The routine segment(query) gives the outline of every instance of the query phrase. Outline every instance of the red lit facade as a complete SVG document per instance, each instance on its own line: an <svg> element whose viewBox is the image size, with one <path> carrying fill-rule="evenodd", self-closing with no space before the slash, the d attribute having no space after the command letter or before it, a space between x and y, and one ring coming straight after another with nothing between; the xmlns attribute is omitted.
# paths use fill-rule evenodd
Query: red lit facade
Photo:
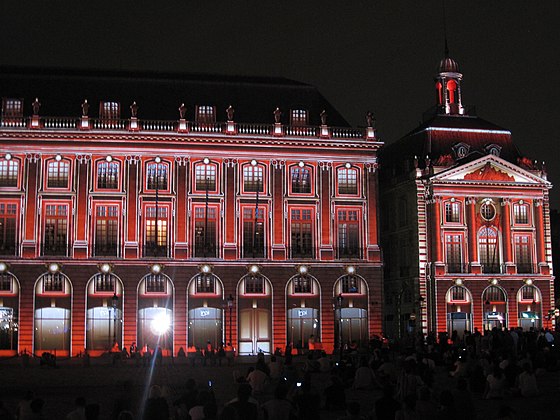
<svg viewBox="0 0 560 420"><path fill-rule="evenodd" d="M510 132L472 115L462 106L461 91L462 76L455 61L447 56L440 64L436 82L436 108L426 115L425 122L402 139L384 148L381 156L380 199L382 214L381 234L385 259L385 313L384 328L394 337L416 332L435 333L456 331L461 337L465 330L519 327L547 328L553 326L554 296L548 192L551 186L547 179L544 167L520 155L512 141Z"/></svg>
<svg viewBox="0 0 560 420"><path fill-rule="evenodd" d="M0 354L6 355L24 351L56 351L57 355L75 355L87 349L92 356L106 351L113 343L161 346L169 354L190 347L231 341L240 355L274 351L289 344L305 349L310 334L329 352L338 346L339 340L364 342L382 330L382 268L377 225L377 152L380 146L372 126L361 129L330 127L325 112L316 123L321 110L306 106L307 85L281 83L278 87L252 80L224 80L220 86L244 86L248 89L278 90L287 96L297 90L299 100L273 112L277 104L268 105L265 118L255 117L251 123L238 122L233 114L248 115L247 109L194 104L180 107L176 120L145 120L137 116L143 103L132 103L123 118L125 102L100 99L99 116L92 117L95 102L73 101L74 109L82 105L81 118L54 106L56 100L69 103L73 99L39 92L42 103L19 99L17 79L9 89L6 83L0 132L0 310L5 331L0 342ZM215 80L204 80L198 93ZM42 117L43 111L52 112L59 117ZM320 96L319 106L331 106ZM64 76L57 83L64 87Z"/></svg>

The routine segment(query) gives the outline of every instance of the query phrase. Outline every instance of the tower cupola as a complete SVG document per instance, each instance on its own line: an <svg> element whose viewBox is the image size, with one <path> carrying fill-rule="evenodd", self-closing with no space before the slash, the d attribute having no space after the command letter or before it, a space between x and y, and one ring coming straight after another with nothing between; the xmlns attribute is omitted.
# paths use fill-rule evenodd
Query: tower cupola
<svg viewBox="0 0 560 420"><path fill-rule="evenodd" d="M462 104L461 85L462 75L459 70L459 66L457 62L449 56L448 50L446 46L445 52L445 56L440 62L438 68L438 74L435 79L436 95L437 106L439 112L448 115L464 115L465 112Z"/></svg>

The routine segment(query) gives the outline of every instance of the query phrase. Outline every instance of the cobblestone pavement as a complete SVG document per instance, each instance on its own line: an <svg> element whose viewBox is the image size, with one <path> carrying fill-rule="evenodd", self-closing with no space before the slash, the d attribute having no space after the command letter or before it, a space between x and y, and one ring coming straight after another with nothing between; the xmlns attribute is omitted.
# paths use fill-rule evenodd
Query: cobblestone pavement
<svg viewBox="0 0 560 420"><path fill-rule="evenodd" d="M156 366L153 370L148 367L137 366L134 362L129 360L113 366L109 359L93 359L90 366L84 367L81 359L59 361L56 368L39 366L37 360L32 360L29 366L23 368L18 359L0 360L0 374L2 378L0 389L0 398L12 412L26 390L30 389L46 401L44 412L47 419L64 419L65 415L73 409L74 399L78 396L85 396L88 403L99 403L101 408L101 419L109 419L114 401L121 391L123 381L129 381L133 384L129 391L135 407L139 407L143 396L150 384L163 385L169 402L174 401L181 393L188 378L193 378L201 385L205 386L211 379L219 408L236 395L236 386L233 379L235 374L244 374L255 359L238 359L234 366L192 366L184 361L176 361L165 360L162 366ZM542 395L528 399L509 397L502 401L491 401L483 400L480 395L473 395L479 419L494 419L501 404L510 405L515 411L518 419L542 418L547 420L560 419L560 372L545 372L537 378ZM381 396L381 390L359 391L347 389L347 400L360 402L363 415L371 410L376 399ZM449 389L455 386L454 380L447 375L442 369L438 368L434 389L436 396L444 389ZM329 382L327 374L313 374L313 388L320 393ZM326 420L337 419L345 414L341 411L330 411L322 410L317 418ZM263 399L268 399L274 390L271 385ZM304 365L302 360L297 362L298 366Z"/></svg>

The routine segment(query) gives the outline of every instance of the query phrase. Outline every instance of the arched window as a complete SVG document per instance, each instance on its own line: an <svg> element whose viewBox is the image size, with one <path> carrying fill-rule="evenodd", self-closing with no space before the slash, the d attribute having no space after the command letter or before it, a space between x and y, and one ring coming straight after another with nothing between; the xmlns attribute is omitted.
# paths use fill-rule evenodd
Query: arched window
<svg viewBox="0 0 560 420"><path fill-rule="evenodd" d="M217 165L213 163L200 163L195 164L195 191L199 193L202 192L215 192L217 183Z"/></svg>
<svg viewBox="0 0 560 420"><path fill-rule="evenodd" d="M47 188L58 188L69 189L70 161L65 159L63 160L56 159L48 160L47 167Z"/></svg>
<svg viewBox="0 0 560 420"><path fill-rule="evenodd" d="M170 278L163 274L160 273L156 274L147 274L140 282L138 288L138 303L137 344L140 349L146 345L152 350L159 346L168 354L173 350L173 326L174 288Z"/></svg>
<svg viewBox="0 0 560 420"><path fill-rule="evenodd" d="M446 85L446 86L448 93L448 102L451 104L456 103L456 97L457 83L453 80L449 80Z"/></svg>
<svg viewBox="0 0 560 420"><path fill-rule="evenodd" d="M119 185L120 167L120 162L116 161L110 161L102 160L97 163L97 189L118 189Z"/></svg>
<svg viewBox="0 0 560 420"><path fill-rule="evenodd" d="M264 173L265 173L263 165L255 165L247 164L243 166L243 192L255 192L264 193Z"/></svg>
<svg viewBox="0 0 560 420"><path fill-rule="evenodd" d="M450 288L448 294L448 302L452 303L455 302L470 302L470 295L467 290L464 286L455 285Z"/></svg>
<svg viewBox="0 0 560 420"><path fill-rule="evenodd" d="M146 164L146 185L148 190L159 191L164 191L168 190L169 168L168 163L161 162L161 163L151 162Z"/></svg>
<svg viewBox="0 0 560 420"><path fill-rule="evenodd" d="M18 344L19 316L19 284L16 278L12 273L4 272L0 274L0 354L7 352L8 356L17 354Z"/></svg>
<svg viewBox="0 0 560 420"><path fill-rule="evenodd" d="M311 184L312 182L312 171L311 167L307 166L301 166L295 165L290 168L291 186L291 192L298 194L308 194L312 192Z"/></svg>
<svg viewBox="0 0 560 420"><path fill-rule="evenodd" d="M0 187L18 187L18 178L20 161L13 158L8 159L3 157L0 161Z"/></svg>
<svg viewBox="0 0 560 420"><path fill-rule="evenodd" d="M480 229L478 235L479 259L484 273L501 273L500 258L498 243L498 231L494 228L485 226Z"/></svg>
<svg viewBox="0 0 560 420"><path fill-rule="evenodd" d="M337 169L337 176L338 194L343 195L358 195L358 170L355 168L351 168L343 167Z"/></svg>
<svg viewBox="0 0 560 420"><path fill-rule="evenodd" d="M486 288L483 294L483 301L490 303L501 303L506 302L506 297L505 293L502 288L497 286L493 285Z"/></svg>

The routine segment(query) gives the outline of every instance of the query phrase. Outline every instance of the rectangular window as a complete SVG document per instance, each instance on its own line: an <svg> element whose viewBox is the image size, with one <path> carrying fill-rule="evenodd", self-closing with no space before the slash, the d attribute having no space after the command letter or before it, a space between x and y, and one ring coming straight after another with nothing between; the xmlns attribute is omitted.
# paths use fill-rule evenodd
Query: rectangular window
<svg viewBox="0 0 560 420"><path fill-rule="evenodd" d="M147 165L147 189L150 190L159 191L168 189L168 165L163 163L151 163Z"/></svg>
<svg viewBox="0 0 560 420"><path fill-rule="evenodd" d="M257 208L249 208L245 207L243 210L243 248L242 250L243 258L265 258L265 243L264 220L265 208L259 208L257 213Z"/></svg>
<svg viewBox="0 0 560 420"><path fill-rule="evenodd" d="M255 166L247 165L243 167L243 186L245 192L264 192L263 171L263 166Z"/></svg>
<svg viewBox="0 0 560 420"><path fill-rule="evenodd" d="M52 160L48 162L47 171L47 188L62 188L67 189L69 186L69 173L70 165L68 161L62 161Z"/></svg>
<svg viewBox="0 0 560 420"><path fill-rule="evenodd" d="M461 234L457 234L445 234L445 247L446 253L447 273L463 273L463 263L462 250L463 238Z"/></svg>
<svg viewBox="0 0 560 420"><path fill-rule="evenodd" d="M195 167L195 188L197 192L212 191L212 192L216 190L216 173L217 169L215 164L197 164Z"/></svg>
<svg viewBox="0 0 560 420"><path fill-rule="evenodd" d="M117 189L119 185L119 166L120 166L118 162L99 162L97 165L97 189Z"/></svg>
<svg viewBox="0 0 560 420"><path fill-rule="evenodd" d="M18 187L18 180L19 162L13 159L0 159L0 187Z"/></svg>
<svg viewBox="0 0 560 420"><path fill-rule="evenodd" d="M59 273L48 273L42 276L43 284L43 292L64 292L64 283L62 275Z"/></svg>
<svg viewBox="0 0 560 420"><path fill-rule="evenodd" d="M342 293L358 293L360 292L359 287L359 280L357 277L350 275L346 275L341 279Z"/></svg>
<svg viewBox="0 0 560 420"><path fill-rule="evenodd" d="M43 244L43 255L48 255L67 256L68 244L68 204L49 204L45 206L45 218Z"/></svg>
<svg viewBox="0 0 560 420"><path fill-rule="evenodd" d="M166 285L167 283L165 277L159 274L151 274L145 277L145 283L146 293L166 293Z"/></svg>
<svg viewBox="0 0 560 420"><path fill-rule="evenodd" d="M338 186L338 193L342 195L354 195L358 194L357 175L358 171L355 169L350 169L342 168L337 170Z"/></svg>
<svg viewBox="0 0 560 420"><path fill-rule="evenodd" d="M292 209L291 212L290 228L291 236L291 258L314 258L313 237L313 230L312 209Z"/></svg>
<svg viewBox="0 0 560 420"><path fill-rule="evenodd" d="M197 123L206 124L211 124L215 122L215 110L213 106L197 106L196 117L196 121Z"/></svg>
<svg viewBox="0 0 560 420"><path fill-rule="evenodd" d="M535 289L534 287L525 285L521 289L521 299L524 301L531 301L535 300Z"/></svg>
<svg viewBox="0 0 560 420"><path fill-rule="evenodd" d="M311 193L311 172L309 168L296 166L291 168L291 179L292 193L303 193L307 194Z"/></svg>
<svg viewBox="0 0 560 420"><path fill-rule="evenodd" d="M261 276L247 276L244 281L245 285L245 294L263 294L265 289L264 288L264 278Z"/></svg>
<svg viewBox="0 0 560 420"><path fill-rule="evenodd" d="M291 125L294 126L306 126L308 123L308 115L307 110L297 109L295 109L291 111Z"/></svg>
<svg viewBox="0 0 560 420"><path fill-rule="evenodd" d="M168 250L168 206L157 206L150 205L145 208L145 233L144 256L167 256Z"/></svg>
<svg viewBox="0 0 560 420"><path fill-rule="evenodd" d="M119 215L119 207L116 205L96 205L95 222L95 239L94 252L95 256L117 256L118 237Z"/></svg>
<svg viewBox="0 0 560 420"><path fill-rule="evenodd" d="M445 222L448 223L460 223L460 203L455 201L456 202L445 202Z"/></svg>
<svg viewBox="0 0 560 420"><path fill-rule="evenodd" d="M466 296L465 290L467 290L463 287L457 286L453 286L452 289L451 293L451 297L452 301L457 301L462 302L467 301Z"/></svg>
<svg viewBox="0 0 560 420"><path fill-rule="evenodd" d="M7 292L12 292L12 275L8 273L0 273L0 291Z"/></svg>
<svg viewBox="0 0 560 420"><path fill-rule="evenodd" d="M120 119L120 105L118 102L108 101L101 101L100 106L99 119L108 119L115 120Z"/></svg>
<svg viewBox="0 0 560 420"><path fill-rule="evenodd" d="M479 242L479 258L484 273L500 273L501 271L499 250L497 245L498 241L497 231L495 229L488 227L483 227L479 232L478 236Z"/></svg>
<svg viewBox="0 0 560 420"><path fill-rule="evenodd" d="M95 282L95 292L115 292L115 280L113 274L106 274L100 273L96 275Z"/></svg>
<svg viewBox="0 0 560 420"><path fill-rule="evenodd" d="M213 275L203 274L199 274L196 281L196 293L204 293L215 294L215 279Z"/></svg>
<svg viewBox="0 0 560 420"><path fill-rule="evenodd" d="M217 257L217 209L214 207L208 207L208 213L205 212L205 207L197 207L194 209L195 217L195 241L194 257L213 258Z"/></svg>
<svg viewBox="0 0 560 420"><path fill-rule="evenodd" d="M524 204L515 204L513 205L514 215L514 223L517 224L521 224L526 225L529 223L528 212L528 205Z"/></svg>
<svg viewBox="0 0 560 420"><path fill-rule="evenodd" d="M295 277L292 279L293 289L293 293L296 294L308 294L312 293L312 281L310 277L303 275Z"/></svg>
<svg viewBox="0 0 560 420"><path fill-rule="evenodd" d="M23 99L11 98L3 98L2 105L2 116L5 118L19 118L23 117Z"/></svg>
<svg viewBox="0 0 560 420"><path fill-rule="evenodd" d="M517 266L517 272L525 274L526 273L533 273L532 260L532 248L531 239L530 235L516 235L514 240L515 242L515 259Z"/></svg>
<svg viewBox="0 0 560 420"><path fill-rule="evenodd" d="M361 254L360 243L360 225L359 210L338 210L337 214L338 226L337 230L338 232L338 249L337 258L360 258Z"/></svg>
<svg viewBox="0 0 560 420"><path fill-rule="evenodd" d="M17 203L0 203L0 255L8 255L13 256L16 252L16 237L17 215Z"/></svg>

